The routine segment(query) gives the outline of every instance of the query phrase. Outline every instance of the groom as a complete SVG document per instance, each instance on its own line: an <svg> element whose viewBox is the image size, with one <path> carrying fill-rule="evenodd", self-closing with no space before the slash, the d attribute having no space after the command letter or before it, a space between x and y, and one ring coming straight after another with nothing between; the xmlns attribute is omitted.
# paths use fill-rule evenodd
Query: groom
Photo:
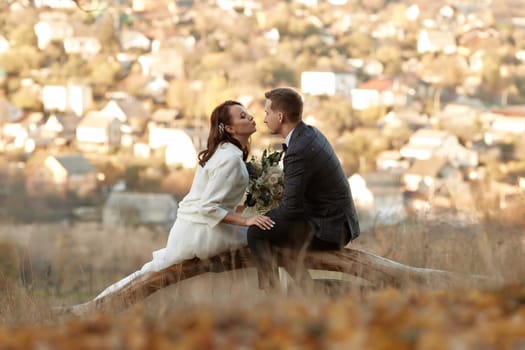
<svg viewBox="0 0 525 350"><path fill-rule="evenodd" d="M284 190L283 199L279 206L265 214L274 219L275 225L270 230L262 230L252 225L248 230L248 243L258 270L259 289L272 289L278 286L278 267L271 249L276 246L290 248L292 253L286 267L293 277L298 278L302 263L300 257L305 250L338 250L360 235L358 219L347 178L333 149L324 135L316 128L306 125L302 120L303 102L301 96L292 88L276 88L265 93L265 122L272 134L280 134L284 140L283 147L285 151L283 162L284 168Z"/></svg>

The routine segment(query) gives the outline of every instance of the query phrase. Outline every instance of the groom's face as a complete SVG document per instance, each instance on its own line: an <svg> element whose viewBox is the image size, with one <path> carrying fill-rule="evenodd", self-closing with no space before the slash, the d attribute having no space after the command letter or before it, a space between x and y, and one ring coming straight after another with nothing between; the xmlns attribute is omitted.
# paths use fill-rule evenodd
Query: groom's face
<svg viewBox="0 0 525 350"><path fill-rule="evenodd" d="M267 99L265 103L265 115L264 122L267 126L269 130L272 134L279 134L282 124L282 112L278 112L273 110L271 107L271 100Z"/></svg>

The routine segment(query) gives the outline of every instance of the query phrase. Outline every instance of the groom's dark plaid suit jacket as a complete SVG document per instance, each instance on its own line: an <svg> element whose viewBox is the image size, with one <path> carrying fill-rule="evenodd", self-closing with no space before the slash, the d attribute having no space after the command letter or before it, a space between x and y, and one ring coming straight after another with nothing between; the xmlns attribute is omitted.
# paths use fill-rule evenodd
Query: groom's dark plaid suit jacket
<svg viewBox="0 0 525 350"><path fill-rule="evenodd" d="M273 218L286 220L305 219L314 225L316 237L325 241L345 244L359 236L360 232L358 220L348 180L333 149L324 135L317 129L300 122L293 131L289 144L283 159L284 173L284 192L283 199L280 205L266 214ZM343 229L347 224L348 230Z"/></svg>

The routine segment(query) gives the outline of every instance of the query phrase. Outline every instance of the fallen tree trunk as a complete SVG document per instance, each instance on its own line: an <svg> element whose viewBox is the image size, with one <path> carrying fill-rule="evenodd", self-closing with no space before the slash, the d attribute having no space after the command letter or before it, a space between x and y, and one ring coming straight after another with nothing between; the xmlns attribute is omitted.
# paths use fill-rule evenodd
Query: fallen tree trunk
<svg viewBox="0 0 525 350"><path fill-rule="evenodd" d="M423 286L439 288L463 288L483 286L494 286L498 282L484 276L470 275L454 272L409 266L356 249L346 248L340 251L308 252L304 256L303 264L306 269L339 272L364 279L376 287L385 287L389 286L398 288L410 286ZM169 267L158 272L147 273L134 280L120 290L116 292L86 303L57 309L57 311L79 315L98 310L122 310L163 288L198 275L211 272L217 273L239 269L253 267L250 257L250 252L247 247L239 250L220 254L205 260L193 259ZM279 264L283 266L287 251L282 249L277 251Z"/></svg>

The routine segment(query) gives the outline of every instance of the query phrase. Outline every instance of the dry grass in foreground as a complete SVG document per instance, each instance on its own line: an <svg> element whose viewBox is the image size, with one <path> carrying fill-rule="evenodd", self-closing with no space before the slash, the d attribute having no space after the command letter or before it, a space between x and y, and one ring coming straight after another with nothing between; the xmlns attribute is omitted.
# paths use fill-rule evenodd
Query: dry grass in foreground
<svg viewBox="0 0 525 350"><path fill-rule="evenodd" d="M99 314L83 319L71 319L57 326L26 326L0 329L0 349L204 349L468 349L522 349L525 345L525 287L507 287L496 291L481 291L473 290L468 292L405 290L386 289L363 295L352 293L333 299L320 298L268 299L264 302L246 307L233 304L229 306L178 308L178 311L158 317L147 312L140 304L128 312L117 316Z"/></svg>
<svg viewBox="0 0 525 350"><path fill-rule="evenodd" d="M17 244L20 249L11 258L21 260L24 272L33 279L23 288L13 277L1 279L0 312L0 349L350 349L525 349L525 272L524 235L522 226L512 226L494 223L459 226L443 222L412 221L398 226L378 229L366 233L353 243L354 247L410 265L500 277L507 287L493 290L475 290L381 289L363 291L358 288L330 297L322 293L298 294L294 297L267 297L257 292L254 271L239 272L235 274L209 274L166 288L128 310L118 314L97 314L82 318L59 317L50 312L54 305L70 305L87 301L108 284L134 270L150 258L151 251L165 244L166 236L142 228L134 231L121 229L109 231L91 223L66 227L55 225L0 227L0 240ZM0 264L9 271L13 264Z"/></svg>

